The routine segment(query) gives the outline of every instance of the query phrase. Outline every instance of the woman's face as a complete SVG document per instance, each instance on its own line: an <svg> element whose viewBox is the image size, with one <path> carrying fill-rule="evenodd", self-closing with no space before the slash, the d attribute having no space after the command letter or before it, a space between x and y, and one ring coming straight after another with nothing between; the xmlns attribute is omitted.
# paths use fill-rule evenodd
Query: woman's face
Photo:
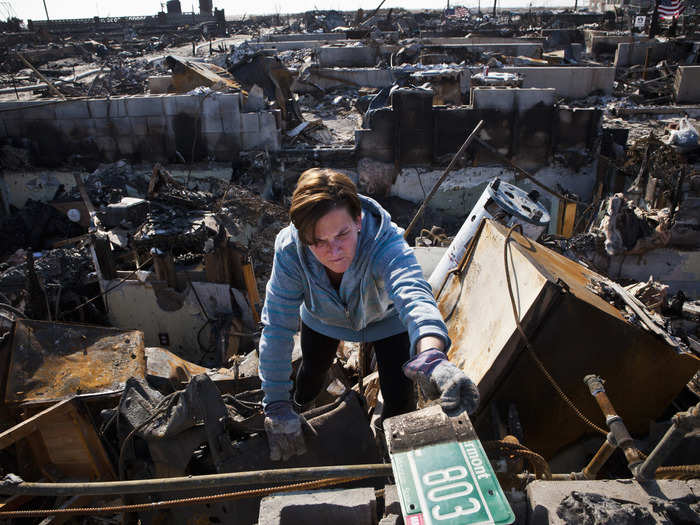
<svg viewBox="0 0 700 525"><path fill-rule="evenodd" d="M346 207L331 210L317 221L314 230L314 244L308 246L316 258L327 268L333 272L341 274L347 270L352 262L356 251L359 231L361 227L361 218L353 219Z"/></svg>

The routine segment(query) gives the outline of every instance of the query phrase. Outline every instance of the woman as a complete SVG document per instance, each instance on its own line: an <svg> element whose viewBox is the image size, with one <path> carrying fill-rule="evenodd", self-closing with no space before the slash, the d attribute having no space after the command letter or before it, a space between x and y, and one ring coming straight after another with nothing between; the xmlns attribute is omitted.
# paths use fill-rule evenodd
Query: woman
<svg viewBox="0 0 700 525"><path fill-rule="evenodd" d="M321 390L326 373L335 356L339 341L373 342L384 403L383 419L415 409L412 380L418 382L428 397L438 398L447 415L456 415L465 410L472 412L478 404L478 390L464 373L446 359L445 353L451 343L431 290L409 246L387 212L374 200L358 195L355 185L347 176L329 169L313 168L302 173L293 194L290 212L291 224L277 234L272 274L267 285L262 317L264 328L261 336L259 370L264 392L265 425L272 460L284 459L305 452L302 430L303 418L295 410L290 398L292 338L301 323L302 362L297 374L293 401L297 408L313 400Z"/></svg>

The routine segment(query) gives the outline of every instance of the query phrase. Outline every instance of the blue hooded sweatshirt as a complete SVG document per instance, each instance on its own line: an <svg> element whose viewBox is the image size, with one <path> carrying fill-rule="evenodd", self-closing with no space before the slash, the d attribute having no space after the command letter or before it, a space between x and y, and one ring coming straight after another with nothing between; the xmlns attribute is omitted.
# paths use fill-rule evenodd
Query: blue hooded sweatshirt
<svg viewBox="0 0 700 525"><path fill-rule="evenodd" d="M299 318L312 329L324 335L343 341L370 342L408 331L411 344L410 353L414 356L416 342L426 335L436 336L444 339L446 352L450 344L446 326L438 309L430 286L425 280L412 250L403 239L403 230L393 223L387 211L371 198L360 196L362 208L362 226L354 259L343 277L338 291L333 287L324 267L301 241L297 230L292 223L280 231L276 238L272 273L266 287L266 296L261 318L264 326L259 347L259 374L264 392L264 404L290 399L292 365L293 335L299 330Z"/></svg>

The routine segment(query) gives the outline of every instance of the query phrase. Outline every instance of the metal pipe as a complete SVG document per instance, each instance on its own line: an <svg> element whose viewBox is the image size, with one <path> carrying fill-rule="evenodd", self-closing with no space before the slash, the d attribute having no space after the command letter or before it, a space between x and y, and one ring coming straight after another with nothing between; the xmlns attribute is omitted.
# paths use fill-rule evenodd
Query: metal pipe
<svg viewBox="0 0 700 525"><path fill-rule="evenodd" d="M611 432L602 445L588 464L580 473L575 473L576 479L595 480L599 471L617 448Z"/></svg>
<svg viewBox="0 0 700 525"><path fill-rule="evenodd" d="M16 476L7 476L0 481L0 494L9 495L19 494L49 496L127 494L146 493L208 489L245 485L266 485L271 484L344 477L380 477L393 475L391 464L365 464L357 465L331 466L281 469L214 474L210 475L103 482L69 483L43 483L25 482Z"/></svg>
<svg viewBox="0 0 700 525"><path fill-rule="evenodd" d="M653 479L657 470L669 455L679 444L687 433L700 426L700 402L696 406L692 407L686 412L679 412L673 416L671 426L637 471L636 475L637 479Z"/></svg>
<svg viewBox="0 0 700 525"><path fill-rule="evenodd" d="M616 412L605 391L602 378L595 375L588 375L584 377L584 382L588 386L592 396L595 398L606 419L606 423L612 434L617 445L622 449L627 461L630 471L634 474L637 468L642 462L641 456L621 417Z"/></svg>
<svg viewBox="0 0 700 525"><path fill-rule="evenodd" d="M6 88L0 89L0 94L31 91L42 88L47 86L47 84L43 82L26 86L19 86L16 88ZM68 82L73 82L97 73L99 73L102 69L92 69L76 75L68 79L58 80L54 82L54 86L59 86Z"/></svg>

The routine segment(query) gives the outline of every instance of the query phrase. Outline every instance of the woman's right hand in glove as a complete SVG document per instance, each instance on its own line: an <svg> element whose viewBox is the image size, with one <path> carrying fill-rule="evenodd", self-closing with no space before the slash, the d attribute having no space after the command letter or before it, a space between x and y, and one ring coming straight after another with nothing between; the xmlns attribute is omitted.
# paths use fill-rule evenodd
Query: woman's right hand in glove
<svg viewBox="0 0 700 525"><path fill-rule="evenodd" d="M265 413L264 426L266 431L270 452L270 459L274 461L286 460L295 455L300 455L306 453L306 447L302 430L303 425L308 425L301 414L295 412L290 401L275 401L264 408Z"/></svg>

